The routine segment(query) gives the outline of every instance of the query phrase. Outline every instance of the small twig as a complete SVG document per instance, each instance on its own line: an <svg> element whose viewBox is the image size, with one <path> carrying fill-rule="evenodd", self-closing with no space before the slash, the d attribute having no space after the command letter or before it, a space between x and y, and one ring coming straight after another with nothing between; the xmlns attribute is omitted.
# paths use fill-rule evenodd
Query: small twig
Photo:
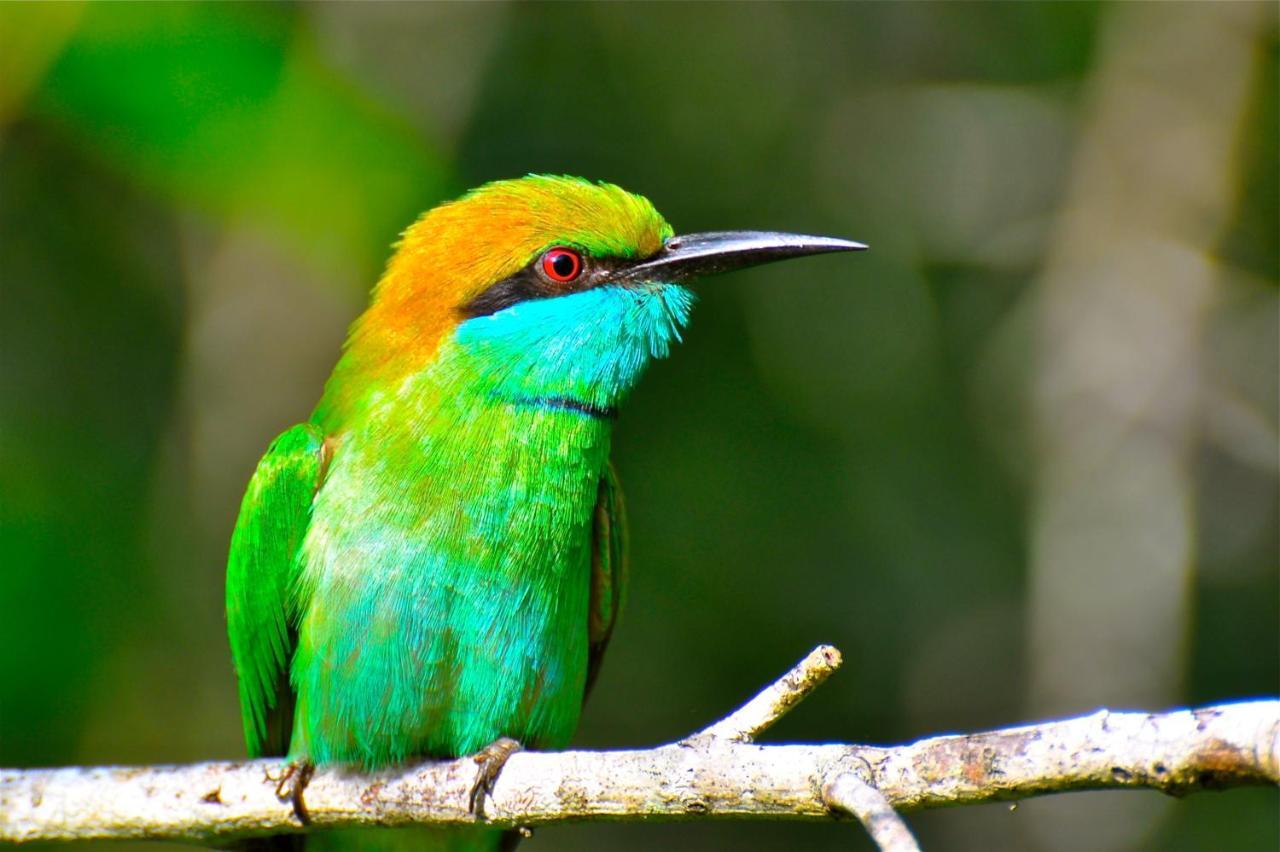
<svg viewBox="0 0 1280 852"><path fill-rule="evenodd" d="M844 744L760 746L746 742L797 703L838 666L839 654L824 647L723 721L684 741L645 750L514 754L505 765L480 816L470 812L467 798L476 778L473 760L434 761L367 775L328 767L317 770L305 792L310 825L301 827L290 803L275 795L284 760L168 766L0 770L0 843L92 839L150 839L223 844L243 838L324 828L485 824L506 828L585 820L729 818L830 819L832 806L846 809L845 796L824 794L825 781L853 772L898 811L1022 798L1070 790L1144 787L1173 794L1280 782L1280 701L1253 701L1159 714L1099 712L1085 717L979 734L938 737L890 748Z"/></svg>
<svg viewBox="0 0 1280 852"><path fill-rule="evenodd" d="M736 742L749 743L771 726L831 676L842 664L842 656L838 649L829 645L821 645L812 651L783 676L760 692L732 714L693 735L690 740L701 738L715 738Z"/></svg>
<svg viewBox="0 0 1280 852"><path fill-rule="evenodd" d="M920 848L907 825L877 789L851 772L842 772L823 787L822 795L829 808L848 813L859 820L882 852L920 852Z"/></svg>

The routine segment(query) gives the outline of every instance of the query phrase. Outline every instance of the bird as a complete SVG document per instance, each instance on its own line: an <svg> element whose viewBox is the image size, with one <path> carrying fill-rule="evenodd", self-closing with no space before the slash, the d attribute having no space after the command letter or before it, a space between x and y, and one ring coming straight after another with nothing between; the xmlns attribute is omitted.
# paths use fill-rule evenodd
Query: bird
<svg viewBox="0 0 1280 852"><path fill-rule="evenodd" d="M313 767L334 765L374 771L416 759L475 756L480 767L471 805L479 808L508 755L520 748L557 749L569 743L617 622L627 587L626 514L609 447L618 409L650 363L679 343L694 303L689 279L777 260L866 248L849 240L773 232L731 231L678 235L647 199L611 184L567 176L532 175L490 182L429 210L403 232L363 314L354 322L314 411L272 441L249 480L231 538L226 575L226 618L249 755L288 757L296 810L306 818L301 792ZM500 831L460 833L449 849L495 849Z"/></svg>

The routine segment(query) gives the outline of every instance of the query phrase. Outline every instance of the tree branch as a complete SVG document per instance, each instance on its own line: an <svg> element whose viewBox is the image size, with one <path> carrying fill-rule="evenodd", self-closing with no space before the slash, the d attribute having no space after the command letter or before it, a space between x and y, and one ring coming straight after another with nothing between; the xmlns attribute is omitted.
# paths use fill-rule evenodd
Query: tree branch
<svg viewBox="0 0 1280 852"><path fill-rule="evenodd" d="M838 775L824 786L822 791L823 799L832 810L846 812L858 818L879 848L885 852L921 852L919 847L906 824L889 803L882 793L871 784L850 772L845 772Z"/></svg>
<svg viewBox="0 0 1280 852"><path fill-rule="evenodd" d="M722 739L727 741L749 743L775 723L833 674L842 663L842 655L834 646L823 645L816 648L788 672L726 718L689 737L685 742L691 743L707 739Z"/></svg>
<svg viewBox="0 0 1280 852"><path fill-rule="evenodd" d="M831 818L833 811L854 813L881 843L910 841L905 826L894 826L876 797L899 811L1012 799L1068 790L1146 787L1172 794L1280 781L1280 700L1253 701L1159 714L1098 712L1089 716L979 734L936 737L893 748L840 744L758 746L748 741L825 679L840 662L836 649L822 647L730 717L685 740L646 750L514 754L505 766L479 818L468 812L468 794L478 768L471 759L429 763L367 775L331 768L317 771L304 793L312 827L488 823L500 827L533 826L573 820L678 819L714 817ZM155 839L206 842L304 830L289 802L278 799L275 784L286 764L281 759L174 766L0 770L0 842L85 839Z"/></svg>

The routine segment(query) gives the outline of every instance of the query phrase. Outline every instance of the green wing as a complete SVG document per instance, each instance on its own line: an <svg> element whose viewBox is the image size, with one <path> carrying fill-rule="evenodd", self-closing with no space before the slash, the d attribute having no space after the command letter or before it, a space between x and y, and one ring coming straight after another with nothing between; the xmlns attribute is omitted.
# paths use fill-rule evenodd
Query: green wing
<svg viewBox="0 0 1280 852"><path fill-rule="evenodd" d="M287 752L292 724L294 697L289 681L289 667L296 643L296 624L302 602L293 599L299 549L309 523L312 503L327 464L327 450L319 427L301 423L277 437L259 463L247 489L231 541L227 572L226 601L229 639L238 681L244 731L250 756L282 755Z"/></svg>
<svg viewBox="0 0 1280 852"><path fill-rule="evenodd" d="M598 674L602 659L624 601L627 581L627 534L625 508L615 470L610 462L600 482L593 523L593 544L588 626L589 634L589 654L585 696L589 694Z"/></svg>

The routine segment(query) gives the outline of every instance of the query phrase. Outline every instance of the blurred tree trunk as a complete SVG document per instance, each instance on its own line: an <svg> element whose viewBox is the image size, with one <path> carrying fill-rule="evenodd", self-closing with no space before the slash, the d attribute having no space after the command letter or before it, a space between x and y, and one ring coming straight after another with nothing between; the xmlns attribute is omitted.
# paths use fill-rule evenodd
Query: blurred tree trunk
<svg viewBox="0 0 1280 852"><path fill-rule="evenodd" d="M1039 287L1038 362L1033 404L1039 467L1032 513L1030 600L1031 705L1033 714L1056 715L1102 704L1164 706L1183 700L1195 562L1194 462L1203 400L1204 330L1225 278L1212 253L1236 206L1238 136L1244 123L1260 41L1274 28L1274 8L1243 4L1189 4L1175 8L1136 4L1111 7L1099 39L1099 57L1068 199ZM1102 850L1139 845L1167 804L1146 799L1070 797L1041 810L1035 832L1045 848Z"/></svg>

